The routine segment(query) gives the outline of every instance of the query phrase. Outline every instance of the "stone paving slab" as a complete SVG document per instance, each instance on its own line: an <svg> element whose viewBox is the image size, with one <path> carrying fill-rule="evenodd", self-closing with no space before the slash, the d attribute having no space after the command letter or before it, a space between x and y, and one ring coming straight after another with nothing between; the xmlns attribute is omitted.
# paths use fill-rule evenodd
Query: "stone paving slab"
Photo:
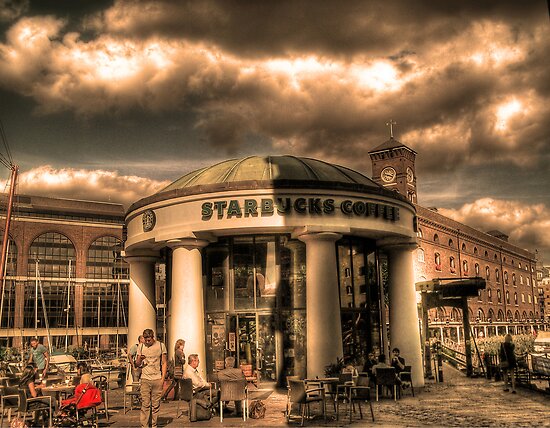
<svg viewBox="0 0 550 428"><path fill-rule="evenodd" d="M535 391L519 388L517 394L503 391L503 383L481 378L467 378L464 374L448 366L444 366L444 383L428 383L422 391L415 390L415 398L407 389L403 398L396 402L389 398L385 398L373 403L375 422L371 421L369 410L363 405L363 420L359 419L359 414L355 412L351 425L348 418L336 422L333 407L327 405L328 417L326 424L320 416L306 422L305 426L324 426L337 427L353 425L358 426L389 426L418 427L423 426L466 427L550 427L550 395ZM287 425L284 413L286 406L286 391L282 389L276 390L263 389L251 391L252 399L263 399L267 407L265 419L250 419L245 422L236 416L224 413L224 421L220 424L219 415L208 421L190 423L187 417L187 404L181 404L186 413L181 418L175 418L177 403L173 402L162 403L159 427L202 427L279 426ZM124 415L122 409L122 389L110 391L110 407L114 410L108 423L104 419L100 419L100 426L127 427L139 427L139 410L133 410ZM299 426L299 418L287 424L291 426ZM319 408L312 405L312 414L319 413ZM342 415L347 408L345 406L340 411Z"/></svg>

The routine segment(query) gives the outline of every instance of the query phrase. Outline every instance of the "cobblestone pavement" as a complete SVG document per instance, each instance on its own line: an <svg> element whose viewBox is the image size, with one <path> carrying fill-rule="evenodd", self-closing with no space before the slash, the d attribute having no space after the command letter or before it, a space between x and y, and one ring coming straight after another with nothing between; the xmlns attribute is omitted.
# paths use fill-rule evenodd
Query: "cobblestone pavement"
<svg viewBox="0 0 550 428"><path fill-rule="evenodd" d="M406 390L404 396L396 402L389 398L384 398L373 402L375 422L371 420L367 408L363 405L363 421L356 412L350 425L348 415L344 421L336 421L332 405L327 406L328 419L326 424L320 416L306 422L305 426L364 426L368 425L383 426L399 426L490 427L494 426L507 427L550 427L550 395L535 391L519 388L517 394L503 391L503 383L481 378L471 379L450 367L444 366L444 383L429 382L422 391L415 390L416 397L412 397L410 389ZM223 425L217 416L209 421L190 423L187 417L187 404L182 404L183 416L176 418L176 402L162 403L159 427L170 427L191 426L195 427L218 426L278 426L287 425L284 413L286 405L286 391L282 390L259 389L251 391L251 399L263 399L267 407L265 419L250 419L245 422L232 414L224 415ZM104 419L100 419L100 426L127 427L139 427L139 410L134 409L124 415L122 408L122 389L110 391L109 406L113 410L108 424ZM299 418L290 422L289 426L299 426ZM312 406L312 414L318 414L320 409ZM341 416L347 409L347 404L340 408Z"/></svg>

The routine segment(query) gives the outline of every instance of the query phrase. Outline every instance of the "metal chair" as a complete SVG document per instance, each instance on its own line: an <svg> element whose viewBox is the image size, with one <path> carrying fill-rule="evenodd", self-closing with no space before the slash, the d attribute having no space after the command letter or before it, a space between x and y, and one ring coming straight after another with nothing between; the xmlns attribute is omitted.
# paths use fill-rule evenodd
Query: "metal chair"
<svg viewBox="0 0 550 428"><path fill-rule="evenodd" d="M350 385L353 381L353 372L341 372L338 377L338 382L335 384L328 384L328 394L332 397L334 409L336 412L338 405L338 401L341 399L345 400L347 397L346 391L347 391L345 387Z"/></svg>
<svg viewBox="0 0 550 428"><path fill-rule="evenodd" d="M18 388L19 400L19 409L18 414L24 418L30 414L32 414L35 418L35 412L44 411L48 411L49 425L47 426L52 426L52 407L51 396L28 397L26 389Z"/></svg>
<svg viewBox="0 0 550 428"><path fill-rule="evenodd" d="M376 400L378 402L379 390L380 386L389 388L393 386L393 392L394 400L397 401L397 388L399 381L397 377L396 372L394 367L380 367L375 369Z"/></svg>
<svg viewBox="0 0 550 428"><path fill-rule="evenodd" d="M223 422L223 402L230 401L240 401L242 405L243 420L246 422L248 410L248 399L247 380L243 378L244 379L224 380L220 380L220 398L219 402L220 406L220 422Z"/></svg>
<svg viewBox="0 0 550 428"><path fill-rule="evenodd" d="M104 412L106 420L109 421L108 400L108 381L106 376L102 375L97 375L92 378L92 381L96 387L101 391L102 399L104 406Z"/></svg>
<svg viewBox="0 0 550 428"><path fill-rule="evenodd" d="M300 405L301 417L301 426L303 426L306 409L306 406L309 414L309 405L314 402L321 402L322 404L323 416L326 422L325 388L318 388L306 389L306 383L302 380L289 379L290 391L289 389L290 405L295 403ZM289 422L291 416L289 412L287 415L287 422Z"/></svg>
<svg viewBox="0 0 550 428"><path fill-rule="evenodd" d="M123 411L125 415L129 411L134 409L134 402L140 403L141 399L140 386L140 382L135 382L126 385L124 389L123 398ZM127 399L129 399L129 408L127 411L127 404ZM138 409L142 407L139 405Z"/></svg>
<svg viewBox="0 0 550 428"><path fill-rule="evenodd" d="M177 407L176 416L178 418L183 415L183 411L180 416L179 410L181 401L186 401L190 405L191 401L194 397L192 379L185 378L180 380L180 384L179 397L175 397L178 399L178 403ZM188 416L190 420L190 412L188 409Z"/></svg>
<svg viewBox="0 0 550 428"><path fill-rule="evenodd" d="M17 387L1 386L0 389L1 413L1 418L0 427L4 426L3 425L4 416L6 409L8 412L8 422L12 421L11 420L11 411L14 410L18 411L19 407L19 393Z"/></svg>
<svg viewBox="0 0 550 428"><path fill-rule="evenodd" d="M289 381L292 380L300 380L300 377L296 375L290 375L286 377L287 383L287 397L286 412L285 414L288 421L288 415L289 415L291 411L290 394L290 385Z"/></svg>
<svg viewBox="0 0 550 428"><path fill-rule="evenodd" d="M402 394L402 391L408 386L412 387L411 388L412 396L414 397L415 396L414 391L414 387L412 381L412 367L409 365L405 365L405 366L404 370L399 373L399 378L401 382L400 389Z"/></svg>
<svg viewBox="0 0 550 428"><path fill-rule="evenodd" d="M352 410L355 411L355 403L357 403L359 408L360 418L363 419L361 404L363 402L368 402L370 408L372 420L374 423L374 415L370 395L369 378L364 376L359 376L357 379L357 385L349 387L349 413L350 425L352 420ZM337 415L338 418L338 412Z"/></svg>

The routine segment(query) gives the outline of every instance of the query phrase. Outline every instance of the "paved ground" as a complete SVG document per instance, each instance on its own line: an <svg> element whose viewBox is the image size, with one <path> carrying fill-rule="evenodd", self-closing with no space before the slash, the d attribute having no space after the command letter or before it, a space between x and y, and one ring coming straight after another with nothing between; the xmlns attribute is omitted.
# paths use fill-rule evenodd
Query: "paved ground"
<svg viewBox="0 0 550 428"><path fill-rule="evenodd" d="M445 365L444 372L445 383L428 383L423 391L415 391L417 397L412 397L409 390L405 391L405 396L396 402L388 398L373 403L375 418L375 423L368 417L360 421L358 413L354 414L351 425L404 426L410 427L421 426L470 427L531 427L550 426L550 395L530 390L519 388L517 394L503 392L503 383L482 378L470 379L452 368ZM252 399L262 398L266 404L267 411L264 419L250 419L245 422L233 415L224 415L223 425L217 416L209 421L190 423L185 412L181 418L176 418L176 402L162 403L159 427L170 427L189 426L201 427L210 426L279 426L287 424L284 414L286 399L286 390L261 390L252 391ZM126 427L139 427L139 410L133 410L124 415L122 409L122 390L110 390L110 405L116 412L112 414L108 424L101 418L101 426ZM322 418L315 418L307 422L306 426L349 426L349 419L335 421L333 407L327 406L329 419L325 424ZM290 426L299 426L299 422L291 421ZM182 407L186 413L187 407L184 403ZM318 409L312 408L312 413Z"/></svg>

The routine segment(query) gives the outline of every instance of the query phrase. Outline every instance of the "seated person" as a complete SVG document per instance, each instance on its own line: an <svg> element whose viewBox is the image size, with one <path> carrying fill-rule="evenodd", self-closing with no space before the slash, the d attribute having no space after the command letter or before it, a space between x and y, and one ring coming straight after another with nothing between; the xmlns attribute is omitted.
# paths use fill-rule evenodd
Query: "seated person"
<svg viewBox="0 0 550 428"><path fill-rule="evenodd" d="M97 388L92 381L92 377L90 373L85 373L81 376L79 385L75 389L74 395L66 399L61 402L60 410L67 410L69 406L74 404L76 408L81 409L93 407L101 403L101 392Z"/></svg>
<svg viewBox="0 0 550 428"><path fill-rule="evenodd" d="M376 369L379 368L387 368L391 367L386 362L386 358L385 354L380 354L378 357L378 362L374 365L372 366L371 371L374 376L376 376Z"/></svg>
<svg viewBox="0 0 550 428"><path fill-rule="evenodd" d="M372 373L372 367L378 363L378 361L373 351L368 354L368 356L363 367L363 372L370 373Z"/></svg>
<svg viewBox="0 0 550 428"><path fill-rule="evenodd" d="M199 359L197 354L190 354L188 358L188 363L184 370L183 378L187 379L191 379L193 386L193 390L196 399L209 400L213 404L218 403L217 394L213 394L212 393L213 397L210 396L211 391L211 387L210 383L203 379L198 370Z"/></svg>
<svg viewBox="0 0 550 428"><path fill-rule="evenodd" d="M23 371L19 383L19 388L26 390L27 397L31 398L35 398L43 395L41 390L45 385L42 383L35 383L37 369L34 364L28 364ZM39 425L39 419L42 415L44 422L49 416L48 411L43 409L44 404L49 404L49 401L38 402L37 400L33 402L29 403L28 409L30 410L37 409L34 413L34 426Z"/></svg>
<svg viewBox="0 0 550 428"><path fill-rule="evenodd" d="M91 371L88 365L84 362L79 362L76 367L77 371L76 375L73 379L73 385L77 385L81 383L81 379L82 375L91 373Z"/></svg>
<svg viewBox="0 0 550 428"><path fill-rule="evenodd" d="M399 375L399 373L403 371L405 367L405 360L404 358L400 356L400 351L397 347L392 350L392 354L391 367L394 367L396 370L396 374Z"/></svg>
<svg viewBox="0 0 550 428"><path fill-rule="evenodd" d="M217 373L217 379L220 381L225 380L229 380L244 379L246 382L246 378L243 372L240 368L234 368L235 362L235 358L230 356L225 358L225 368ZM241 415L242 409L241 402L236 400L235 405L236 413Z"/></svg>

